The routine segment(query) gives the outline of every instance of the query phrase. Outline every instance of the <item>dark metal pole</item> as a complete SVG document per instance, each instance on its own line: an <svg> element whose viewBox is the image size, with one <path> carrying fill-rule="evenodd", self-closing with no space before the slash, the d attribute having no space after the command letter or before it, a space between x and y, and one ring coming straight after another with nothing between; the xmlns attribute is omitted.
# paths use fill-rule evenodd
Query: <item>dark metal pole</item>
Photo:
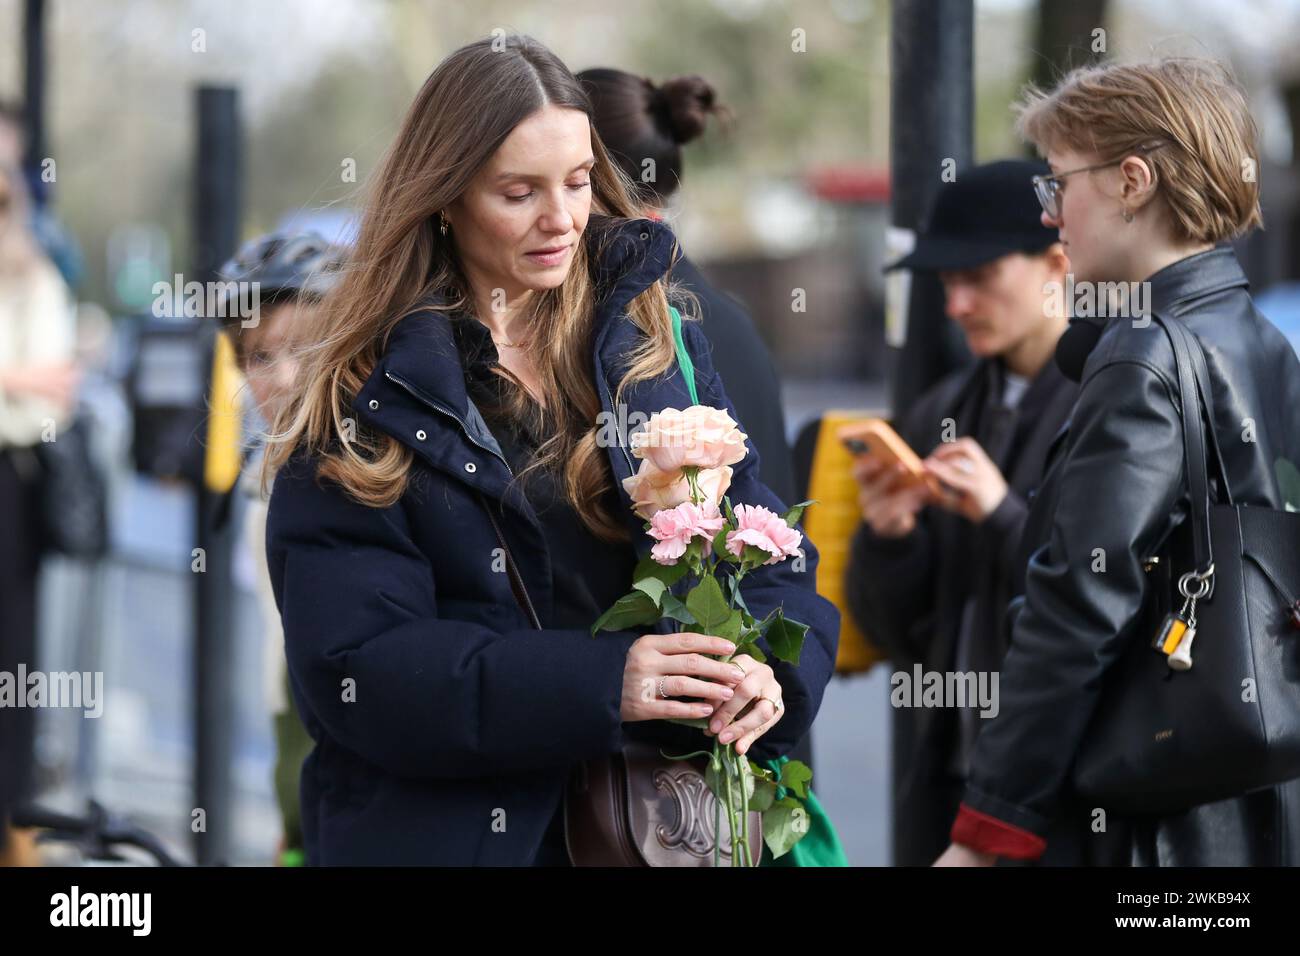
<svg viewBox="0 0 1300 956"><path fill-rule="evenodd" d="M38 209L43 208L47 200L47 194L39 175L41 163L46 154L44 98L45 86L45 46L44 42L45 8L44 0L25 0L23 17L24 83L24 116L26 147L22 162L32 194L32 201Z"/></svg>
<svg viewBox="0 0 1300 956"><path fill-rule="evenodd" d="M914 231L922 226L935 195L944 181L945 161L951 160L957 176L972 163L974 110L973 83L973 0L893 0L891 35L891 177L892 224ZM907 314L906 341L896 367L892 405L894 416L904 415L919 395L970 355L957 329L945 318L943 290L934 274L917 273L912 276ZM934 851L923 834L910 834L899 826L899 796L912 750L915 711L894 708L892 724L892 853L895 864L914 865L933 862L925 857Z"/></svg>
<svg viewBox="0 0 1300 956"><path fill-rule="evenodd" d="M891 48L891 195L893 225L914 231L921 227L941 183L945 160L953 160L958 174L972 162L974 110L973 81L973 0L893 0ZM907 340L897 363L893 391L893 413L902 414L923 391L970 356L958 329L945 318L943 294L935 275L915 274L912 279L907 318Z"/></svg>
<svg viewBox="0 0 1300 956"><path fill-rule="evenodd" d="M231 779L235 715L233 620L232 522L220 527L215 519L221 496L201 481L197 490L196 537L204 559L204 571L195 574L195 642L193 655L195 699L195 758L194 777L195 809L204 811L192 817L197 862L202 865L222 864L230 861L233 805ZM196 98L197 122L195 165L194 244L193 277L204 284L215 279L221 263L234 252L240 228L241 136L237 90L223 87L199 87ZM216 322L201 324L205 369L209 376ZM203 395L211 390L207 381ZM202 820L203 830L193 821Z"/></svg>

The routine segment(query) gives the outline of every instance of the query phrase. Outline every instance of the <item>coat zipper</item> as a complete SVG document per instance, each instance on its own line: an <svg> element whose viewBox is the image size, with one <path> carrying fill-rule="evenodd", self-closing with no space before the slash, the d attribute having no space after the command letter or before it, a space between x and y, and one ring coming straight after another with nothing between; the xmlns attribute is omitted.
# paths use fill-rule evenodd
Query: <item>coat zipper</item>
<svg viewBox="0 0 1300 956"><path fill-rule="evenodd" d="M479 497L487 513L495 534L506 559L507 571L511 578L512 585L517 601L526 611L534 628L541 630L542 625L533 605L501 529L489 503L480 492Z"/></svg>
<svg viewBox="0 0 1300 956"><path fill-rule="evenodd" d="M633 464L632 459L624 443L620 440L620 447L627 463L630 475L636 475L636 468ZM615 422L618 422L617 410L614 405L614 399L607 383L605 383L605 390L610 403L611 414L615 415Z"/></svg>
<svg viewBox="0 0 1300 956"><path fill-rule="evenodd" d="M436 411L456 421L464 434L473 444L497 458L502 462L514 478L514 473L504 456L477 440L470 431L466 423L452 411L441 406L426 396L416 388L389 371L385 371L385 377L395 383L424 404Z"/></svg>
<svg viewBox="0 0 1300 956"><path fill-rule="evenodd" d="M507 569L517 601L527 613L533 627L540 630L542 626L505 538L490 504L480 491L478 495L506 559ZM428 407L456 421L465 435L473 444L501 460L513 477L513 471L504 457L474 438L465 422L453 412L432 401L419 390L399 377L386 370L385 376Z"/></svg>

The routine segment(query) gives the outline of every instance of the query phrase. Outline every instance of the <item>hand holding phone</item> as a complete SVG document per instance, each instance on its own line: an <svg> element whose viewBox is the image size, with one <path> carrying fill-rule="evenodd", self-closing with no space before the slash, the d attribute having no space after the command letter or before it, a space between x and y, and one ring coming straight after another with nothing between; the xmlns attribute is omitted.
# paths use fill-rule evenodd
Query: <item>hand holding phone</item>
<svg viewBox="0 0 1300 956"><path fill-rule="evenodd" d="M840 440L854 456L870 455L884 466L898 471L901 467L901 481L907 485L923 485L936 495L940 494L939 482L926 469L921 459L887 422L879 418L872 418L865 421L842 426L837 433Z"/></svg>
<svg viewBox="0 0 1300 956"><path fill-rule="evenodd" d="M888 424L879 418L844 426L836 434L854 456L853 475L859 486L859 506L863 519L878 537L902 538L915 530L917 513L937 496L938 483L925 469L919 458Z"/></svg>

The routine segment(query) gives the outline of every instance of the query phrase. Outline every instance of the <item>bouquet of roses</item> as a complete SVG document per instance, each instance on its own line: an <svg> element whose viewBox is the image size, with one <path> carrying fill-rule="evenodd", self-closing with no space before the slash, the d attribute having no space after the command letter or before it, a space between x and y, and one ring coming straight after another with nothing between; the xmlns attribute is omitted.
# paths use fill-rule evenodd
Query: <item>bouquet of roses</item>
<svg viewBox="0 0 1300 956"><path fill-rule="evenodd" d="M592 633L654 624L668 618L699 633L726 638L737 647L723 662L743 653L762 663L767 659L756 642L763 637L775 658L797 665L808 626L786 618L779 606L757 620L745 605L740 583L753 569L792 558L803 562L802 534L794 527L810 502L802 502L781 516L763 507L731 502L726 495L735 465L746 456L745 436L726 411L698 404L682 410L669 408L653 415L631 438L632 451L641 461L639 471L623 483L655 544L634 572L633 590L621 598L594 623ZM762 812L764 839L774 857L781 857L807 833L809 816L803 805L812 771L798 760L781 764L779 774L736 753L734 741L723 746L715 736L711 751L698 751L669 759L709 758L706 781L715 798L714 865L718 865L721 829L717 817L725 812L730 830L732 866L748 866L751 852L745 822L748 811ZM673 719L677 723L705 729L706 719Z"/></svg>

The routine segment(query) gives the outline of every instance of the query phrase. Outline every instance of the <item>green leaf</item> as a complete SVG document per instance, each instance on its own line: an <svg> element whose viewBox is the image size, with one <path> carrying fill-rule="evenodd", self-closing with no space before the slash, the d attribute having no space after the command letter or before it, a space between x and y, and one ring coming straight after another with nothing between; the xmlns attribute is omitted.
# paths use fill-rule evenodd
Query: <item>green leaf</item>
<svg viewBox="0 0 1300 956"><path fill-rule="evenodd" d="M799 503L791 507L783 516L783 518L789 527L794 527L801 518L804 510L809 506L818 502L815 500L808 500Z"/></svg>
<svg viewBox="0 0 1300 956"><path fill-rule="evenodd" d="M795 760L790 760L781 766L780 785L792 791L800 798L807 799L807 784L812 780L812 770L803 762Z"/></svg>
<svg viewBox="0 0 1300 956"><path fill-rule="evenodd" d="M659 620L661 615L659 609L648 595L641 591L634 591L621 598L592 625L591 631L593 636L600 630L622 630L642 625L651 624Z"/></svg>
<svg viewBox="0 0 1300 956"><path fill-rule="evenodd" d="M663 565L654 560L651 556L647 555L640 560L633 571L633 581L639 582L646 578L654 578L659 580L670 587L683 577L688 572L684 563L680 562L673 565Z"/></svg>
<svg viewBox="0 0 1300 956"><path fill-rule="evenodd" d="M735 518L733 507L731 502L729 496L724 496L723 500L724 508L724 513L728 522L734 530Z"/></svg>
<svg viewBox="0 0 1300 956"><path fill-rule="evenodd" d="M737 647L736 655L742 654L746 654L759 663L766 663L767 659L766 655L762 652L757 643L753 641L749 641Z"/></svg>
<svg viewBox="0 0 1300 956"><path fill-rule="evenodd" d="M657 609L662 607L661 600L667 591L667 585L661 580L652 576L635 581L634 589L646 594L654 603Z"/></svg>
<svg viewBox="0 0 1300 956"><path fill-rule="evenodd" d="M771 554L765 550L756 546L746 544L743 549L743 560L746 568L755 568L760 566L772 558Z"/></svg>
<svg viewBox="0 0 1300 956"><path fill-rule="evenodd" d="M733 610L728 618L721 624L716 626L710 630L710 635L722 637L734 643L738 642L742 622L741 611Z"/></svg>
<svg viewBox="0 0 1300 956"><path fill-rule="evenodd" d="M776 784L770 781L755 778L753 793L750 803L750 810L762 813L767 811L775 802L776 792Z"/></svg>
<svg viewBox="0 0 1300 956"><path fill-rule="evenodd" d="M749 607L745 607L745 627L741 628L740 638L747 644L751 641L756 641L761 637L776 614L776 610L770 610L762 620L754 620L754 615L749 613ZM754 661L759 661L756 656Z"/></svg>
<svg viewBox="0 0 1300 956"><path fill-rule="evenodd" d="M804 624L786 619L780 609L767 628L764 635L773 654L780 660L798 665L805 635L809 628Z"/></svg>
<svg viewBox="0 0 1300 956"><path fill-rule="evenodd" d="M682 601L670 592L665 592L660 603L660 606L663 616L691 626L696 626L698 623Z"/></svg>
<svg viewBox="0 0 1300 956"><path fill-rule="evenodd" d="M749 610L742 594L738 578L732 578L733 585L732 592L732 603L743 611L752 624L752 615L749 615Z"/></svg>
<svg viewBox="0 0 1300 956"><path fill-rule="evenodd" d="M730 531L725 527L714 536L712 544L714 554L719 560L733 562L737 560L735 556L728 551L726 547L726 536Z"/></svg>
<svg viewBox="0 0 1300 956"><path fill-rule="evenodd" d="M713 629L719 626L731 616L732 611L723 596L720 586L715 578L707 576L688 593L686 599L686 607L695 618L698 624L707 633L713 634Z"/></svg>
<svg viewBox="0 0 1300 956"><path fill-rule="evenodd" d="M808 816L803 806L787 797L774 803L762 816L764 839L774 859L778 859L786 853L806 835L808 827Z"/></svg>

